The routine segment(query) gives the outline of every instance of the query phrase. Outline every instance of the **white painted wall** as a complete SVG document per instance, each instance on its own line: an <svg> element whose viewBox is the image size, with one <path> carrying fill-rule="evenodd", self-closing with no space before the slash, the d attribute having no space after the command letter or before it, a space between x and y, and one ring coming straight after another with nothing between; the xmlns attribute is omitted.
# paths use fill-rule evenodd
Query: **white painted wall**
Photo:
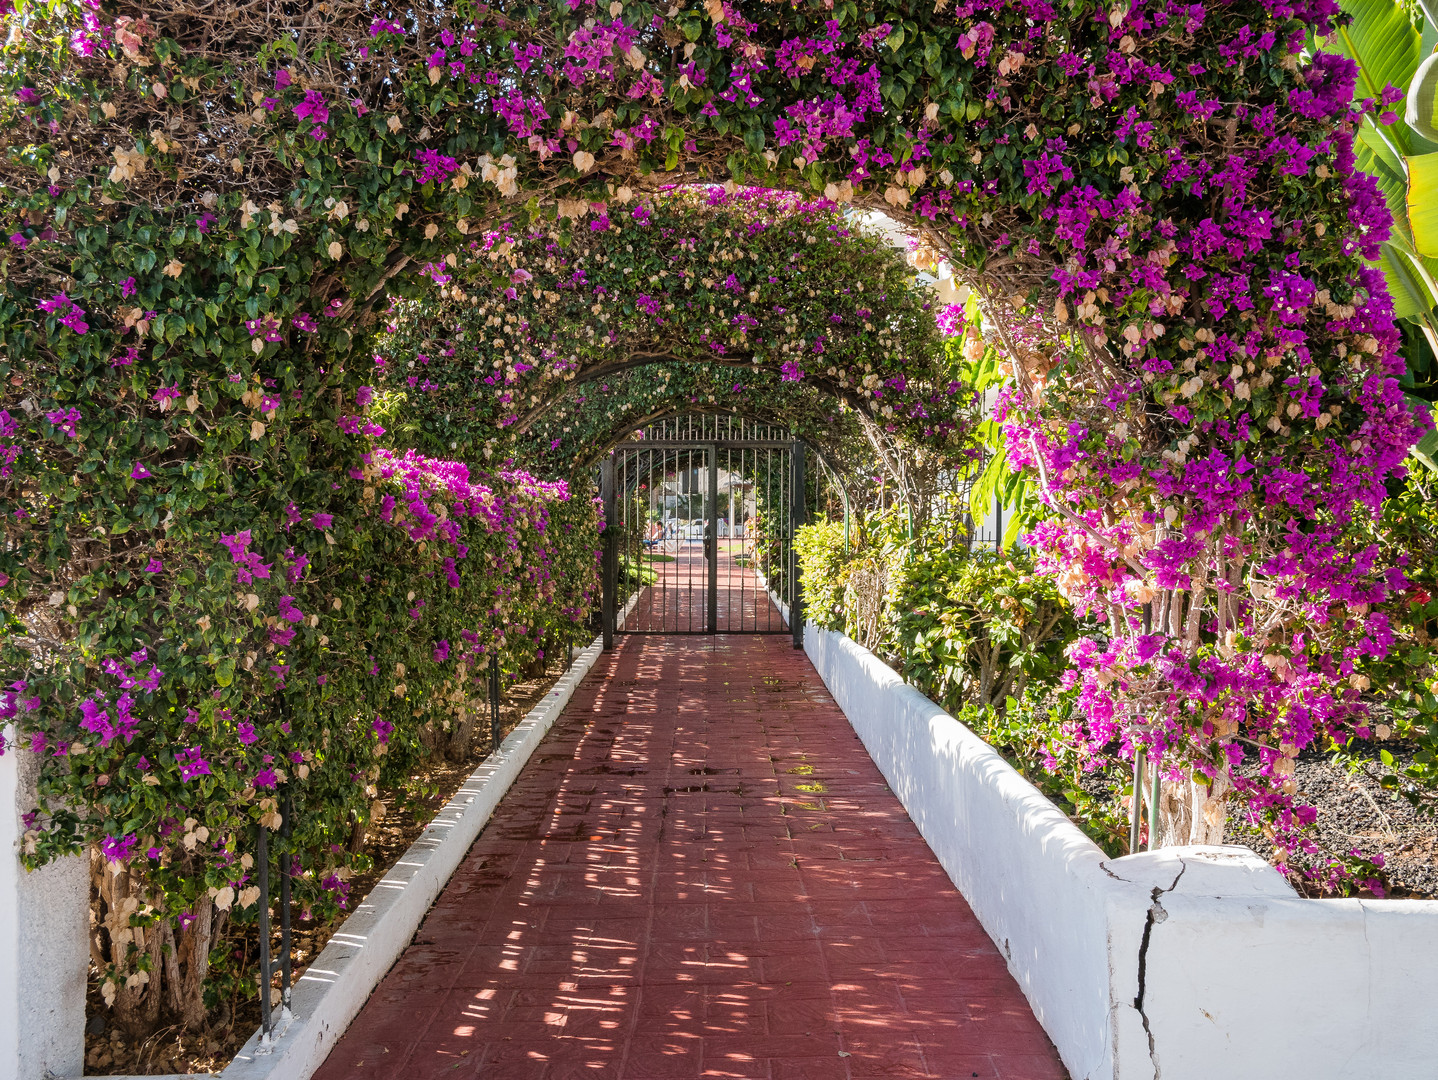
<svg viewBox="0 0 1438 1080"><path fill-rule="evenodd" d="M1438 901L1315 901L1299 898L1279 874L1246 848L1177 848L1110 860L998 754L861 646L810 623L805 630L805 649L894 791L998 947L1075 1080L1345 1080L1370 1073L1391 1080L1438 1078Z"/></svg>
<svg viewBox="0 0 1438 1080"><path fill-rule="evenodd" d="M22 814L34 807L38 759L13 744L13 730L6 730L7 750L0 758L0 1077L17 1080L44 1080L48 1073L63 1077L81 1076L84 1054L85 997L88 969L89 880L86 861L79 857L58 860L37 871L28 873L17 858L23 830Z"/></svg>

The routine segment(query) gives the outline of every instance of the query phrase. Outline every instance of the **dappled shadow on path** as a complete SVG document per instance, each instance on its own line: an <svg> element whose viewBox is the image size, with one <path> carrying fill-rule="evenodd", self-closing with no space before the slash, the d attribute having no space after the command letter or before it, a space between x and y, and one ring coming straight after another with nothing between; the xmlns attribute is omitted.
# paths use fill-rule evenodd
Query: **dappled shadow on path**
<svg viewBox="0 0 1438 1080"><path fill-rule="evenodd" d="M804 656L781 638L719 636L711 639L627 638L596 667L471 851L416 937L317 1075L322 1080L356 1077L430 1078L695 1077L766 1078L971 1077L1059 1080L1063 1068L999 955L902 810Z"/></svg>

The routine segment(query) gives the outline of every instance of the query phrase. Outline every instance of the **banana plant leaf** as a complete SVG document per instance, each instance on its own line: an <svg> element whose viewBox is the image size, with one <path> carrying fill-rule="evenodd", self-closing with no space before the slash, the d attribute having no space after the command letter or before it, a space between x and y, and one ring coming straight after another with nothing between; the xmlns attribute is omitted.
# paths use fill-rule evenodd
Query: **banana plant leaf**
<svg viewBox="0 0 1438 1080"><path fill-rule="evenodd" d="M1359 67L1355 96L1378 100L1387 86L1392 85L1406 92L1420 61L1421 36L1404 7L1393 0L1342 0L1341 8L1354 17L1349 26L1337 28L1328 40L1329 48L1349 56ZM1400 120L1375 131L1393 146L1395 153L1406 155L1416 151L1408 126Z"/></svg>
<svg viewBox="0 0 1438 1080"><path fill-rule="evenodd" d="M1410 451L1410 455L1415 458L1431 471L1438 472L1438 427L1429 429ZM1411 395L1405 395L1406 400L1414 412L1427 415L1431 418L1436 418L1433 404Z"/></svg>
<svg viewBox="0 0 1438 1080"><path fill-rule="evenodd" d="M1408 159L1407 214L1414 247L1419 254L1430 257L1438 257L1438 153L1416 155Z"/></svg>
<svg viewBox="0 0 1438 1080"><path fill-rule="evenodd" d="M1379 265L1385 277L1398 319L1430 320L1432 310L1438 302L1438 259L1423 259L1414 247L1408 224L1407 192L1408 176L1404 161L1370 126L1365 123L1354 146L1357 167L1375 177L1393 218L1392 238L1382 246Z"/></svg>

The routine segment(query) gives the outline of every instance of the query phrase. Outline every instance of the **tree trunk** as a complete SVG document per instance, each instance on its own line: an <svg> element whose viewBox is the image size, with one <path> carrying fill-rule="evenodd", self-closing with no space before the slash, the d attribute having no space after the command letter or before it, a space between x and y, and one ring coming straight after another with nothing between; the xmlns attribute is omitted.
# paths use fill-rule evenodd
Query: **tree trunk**
<svg viewBox="0 0 1438 1080"><path fill-rule="evenodd" d="M212 900L205 894L197 900L193 908L194 919L183 933L187 961L184 976L183 989L180 995L182 1003L179 1013L181 1021L187 1030L197 1032L205 1026L206 1016L203 991L208 972L209 958L216 929L216 913Z"/></svg>
<svg viewBox="0 0 1438 1080"><path fill-rule="evenodd" d="M363 851L366 834L366 826L356 815L352 814L352 828L350 837L347 847L350 853L357 854Z"/></svg>
<svg viewBox="0 0 1438 1080"><path fill-rule="evenodd" d="M134 1037L147 1037L158 1026L162 1013L181 1022L189 1031L203 1031L207 1022L204 995L211 951L227 920L227 913L218 911L209 895L201 895L192 907L193 920L181 931L174 914L159 912L148 926L130 927L130 918L150 902L147 881L140 871L113 868L96 850L92 850L93 911L91 940L93 961L102 972L114 966L113 1022ZM149 971L140 971L141 961L148 956Z"/></svg>
<svg viewBox="0 0 1438 1080"><path fill-rule="evenodd" d="M546 672L553 650L550 639L550 635L546 635L540 642L538 651L544 653L543 657L537 656L526 669L525 676L530 679L542 679Z"/></svg>
<svg viewBox="0 0 1438 1080"><path fill-rule="evenodd" d="M1206 785L1189 780L1163 782L1160 789L1157 839L1154 847L1222 844L1227 812L1227 796L1230 786L1226 778L1220 775Z"/></svg>
<svg viewBox="0 0 1438 1080"><path fill-rule="evenodd" d="M133 931L138 939L134 944L151 959L151 971L133 971L117 985L113 1009L116 1024L129 1035L136 1038L147 1036L154 1031L159 1018L162 990L162 965L160 947L163 934L161 924L157 922L142 930L137 928Z"/></svg>
<svg viewBox="0 0 1438 1080"><path fill-rule="evenodd" d="M473 739L475 726L483 709L473 701L467 700L460 706L458 723L452 735L447 752L448 757L453 760L462 761L468 756Z"/></svg>

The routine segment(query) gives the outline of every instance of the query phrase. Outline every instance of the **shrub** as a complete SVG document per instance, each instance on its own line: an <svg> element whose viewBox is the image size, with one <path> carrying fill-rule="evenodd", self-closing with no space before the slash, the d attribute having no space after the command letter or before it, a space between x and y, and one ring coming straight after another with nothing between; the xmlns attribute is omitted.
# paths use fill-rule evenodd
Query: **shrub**
<svg viewBox="0 0 1438 1080"><path fill-rule="evenodd" d="M264 535L256 528L162 544L151 560L164 563L174 589L122 591L128 577L148 572L112 558L70 584L69 604L95 597L69 641L59 637L49 654L33 650L34 635L6 637L6 661L24 674L3 700L29 751L43 756L40 809L28 819L24 855L32 864L94 842L106 869L98 956L121 1023L138 1030L155 1023L162 1000L191 1027L201 1024L208 953L232 914L252 908L256 898L251 855L254 829L277 825L280 798L293 799L299 900L322 909L344 905L353 831L377 811L376 790L402 781L423 747L422 727L449 725L494 651L516 668L578 633L596 586L593 504L515 471L474 482L463 465L375 449L345 487L345 515L294 507Z"/></svg>

